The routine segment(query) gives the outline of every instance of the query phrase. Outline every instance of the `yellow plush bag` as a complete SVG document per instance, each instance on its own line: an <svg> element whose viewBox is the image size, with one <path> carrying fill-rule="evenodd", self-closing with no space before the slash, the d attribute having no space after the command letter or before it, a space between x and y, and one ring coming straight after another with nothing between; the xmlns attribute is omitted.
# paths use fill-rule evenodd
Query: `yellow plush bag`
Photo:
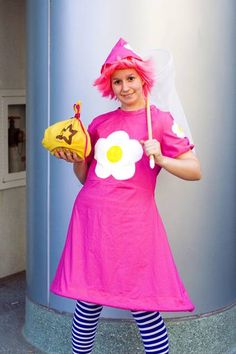
<svg viewBox="0 0 236 354"><path fill-rule="evenodd" d="M74 106L75 113L74 117L67 120L61 121L54 124L50 126L45 130L44 137L42 141L42 145L54 155L55 149L66 149L76 153L81 159L85 159L89 154L91 150L91 143L89 135L87 130L83 124L80 119L80 100Z"/></svg>

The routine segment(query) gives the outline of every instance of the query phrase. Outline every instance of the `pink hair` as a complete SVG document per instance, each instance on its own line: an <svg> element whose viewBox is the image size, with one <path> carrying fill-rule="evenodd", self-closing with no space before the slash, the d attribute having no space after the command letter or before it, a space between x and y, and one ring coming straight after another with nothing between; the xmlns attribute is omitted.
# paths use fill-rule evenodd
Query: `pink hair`
<svg viewBox="0 0 236 354"><path fill-rule="evenodd" d="M103 70L99 78L95 79L94 86L96 86L101 93L103 97L110 97L111 99L115 97L111 84L111 76L115 70L129 69L130 68L135 69L140 77L144 81L143 90L145 97L147 96L154 84L154 72L153 65L151 60L144 61L136 59L131 57L129 58L121 59L113 64L107 65Z"/></svg>

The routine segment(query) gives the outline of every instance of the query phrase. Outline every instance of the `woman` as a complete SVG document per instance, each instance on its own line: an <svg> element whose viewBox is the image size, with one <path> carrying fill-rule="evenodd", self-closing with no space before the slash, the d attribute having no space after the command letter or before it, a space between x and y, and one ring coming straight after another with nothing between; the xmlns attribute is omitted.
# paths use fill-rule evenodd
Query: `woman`
<svg viewBox="0 0 236 354"><path fill-rule="evenodd" d="M148 139L147 134L146 111L147 97L154 83L151 61L145 61L131 49L126 41L120 39L114 47L102 67L101 74L95 83L102 95L117 99L121 103L119 108L95 118L88 128L93 148L90 157L84 161L79 160L75 153L57 151L56 156L74 164L74 171L83 186L75 201L65 246L51 289L56 294L78 300L75 311L72 331L73 353L91 353L96 332L97 324L103 305L131 310L140 331L146 353L168 353L168 335L159 311L193 311L194 307L179 276L169 246L165 230L156 207L154 193L157 176L162 168L174 175L185 180L197 180L201 178L199 161L192 151L193 146L178 128L170 113L158 110L155 106L151 106L153 139ZM152 170L149 165L149 157L154 156L155 166Z"/></svg>

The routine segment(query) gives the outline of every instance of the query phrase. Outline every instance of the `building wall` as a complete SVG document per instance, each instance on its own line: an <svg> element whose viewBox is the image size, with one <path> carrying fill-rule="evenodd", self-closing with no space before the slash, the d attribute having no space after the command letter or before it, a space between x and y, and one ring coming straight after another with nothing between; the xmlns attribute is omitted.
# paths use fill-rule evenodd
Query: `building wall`
<svg viewBox="0 0 236 354"><path fill-rule="evenodd" d="M25 89L25 36L25 0L0 0L0 89ZM25 228L26 220L26 208L25 187L21 187L3 190L0 190L0 278L6 276L16 273L25 269L25 255L26 233Z"/></svg>

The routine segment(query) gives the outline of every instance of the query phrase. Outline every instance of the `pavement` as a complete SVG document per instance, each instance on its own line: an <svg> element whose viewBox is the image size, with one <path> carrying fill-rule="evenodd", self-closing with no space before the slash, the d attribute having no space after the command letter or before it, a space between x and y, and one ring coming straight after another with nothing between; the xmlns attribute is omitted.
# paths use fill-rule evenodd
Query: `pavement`
<svg viewBox="0 0 236 354"><path fill-rule="evenodd" d="M0 279L0 354L46 354L39 350L26 341L22 333L25 317L25 291L26 287L25 272L21 272L14 275ZM105 327L103 331L101 329L101 339L98 338L97 342L98 348L94 351L97 353L102 353L104 349L104 333L106 333L106 342L111 341L109 349L114 345L114 336L118 336L120 332L120 339L115 343L120 343L124 341L123 346L127 347L126 334L130 338L134 338L134 333L130 336L127 331L127 327L124 327L127 333L123 333L120 328L119 330L115 329L116 334L110 333L109 335L109 328ZM232 326L235 321L233 318L233 313L231 317L226 313L219 314L220 318L216 324L219 328L220 331L222 327L221 323L226 323L227 320L232 317ZM229 353L229 350L208 350L208 349L200 351L192 349L191 353L202 353L206 354L217 353ZM173 328L169 328L169 334L173 329L173 333L177 334L178 327L175 323ZM106 353L123 353L123 351L118 351L110 350ZM226 343L225 347L227 348L227 337L224 337ZM202 333L207 332L208 322L206 324L206 330ZM132 351L125 351L128 353L134 353L133 349ZM175 353L180 353L176 347ZM236 354L234 349L230 354ZM216 342L216 348L218 345L218 338ZM180 326L181 333L184 329ZM180 342L181 348L183 348L183 344ZM205 324L201 322L201 327ZM207 342L203 337L204 343ZM195 343L192 342L192 348ZM208 340L211 336L207 336ZM191 352L187 350L185 353ZM199 346L199 341L196 342ZM177 342L174 343L177 347ZM204 317L202 321L206 320ZM212 326L208 329L211 330ZM223 318L222 316L227 316ZM138 353L139 351L134 352ZM227 329L228 328L223 325Z"/></svg>
<svg viewBox="0 0 236 354"><path fill-rule="evenodd" d="M25 340L22 334L22 329L24 324L25 312L25 291L26 285L25 276L25 272L21 272L14 275L4 278L0 279L0 354L42 354L42 352L38 350Z"/></svg>

